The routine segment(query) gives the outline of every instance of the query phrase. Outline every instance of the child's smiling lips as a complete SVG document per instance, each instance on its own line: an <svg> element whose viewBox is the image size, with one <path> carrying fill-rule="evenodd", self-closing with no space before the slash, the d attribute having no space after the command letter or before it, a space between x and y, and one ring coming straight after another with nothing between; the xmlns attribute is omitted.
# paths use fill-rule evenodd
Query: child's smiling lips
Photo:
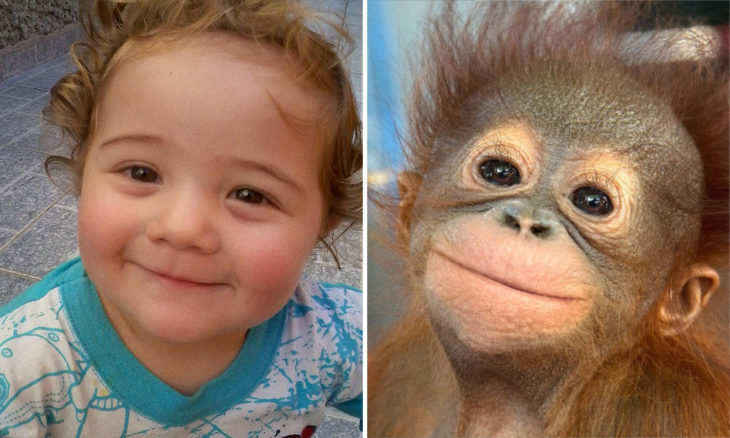
<svg viewBox="0 0 730 438"><path fill-rule="evenodd" d="M147 273L159 278L165 281L173 283L173 285L183 287L211 287L224 286L224 283L201 278L192 278L190 277L177 275L161 269L149 268L141 264L134 262L129 262L133 265L136 266Z"/></svg>

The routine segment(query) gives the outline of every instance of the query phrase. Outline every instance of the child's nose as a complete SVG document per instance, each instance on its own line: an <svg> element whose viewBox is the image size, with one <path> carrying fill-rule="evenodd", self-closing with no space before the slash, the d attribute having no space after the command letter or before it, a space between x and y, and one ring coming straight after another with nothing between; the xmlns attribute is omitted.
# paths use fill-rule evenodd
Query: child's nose
<svg viewBox="0 0 730 438"><path fill-rule="evenodd" d="M156 208L157 212L147 225L147 236L154 241L163 241L178 250L195 250L205 253L212 253L218 249L220 242L214 223L215 207L209 204L207 197L198 193L193 189L171 193L159 200L159 204Z"/></svg>

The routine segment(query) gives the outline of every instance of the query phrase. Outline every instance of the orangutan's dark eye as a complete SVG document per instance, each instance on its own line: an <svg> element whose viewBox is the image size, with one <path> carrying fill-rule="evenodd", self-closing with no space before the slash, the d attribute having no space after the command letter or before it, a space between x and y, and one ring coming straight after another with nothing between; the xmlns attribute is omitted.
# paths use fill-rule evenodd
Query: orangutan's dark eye
<svg viewBox="0 0 730 438"><path fill-rule="evenodd" d="M604 216L610 213L613 209L613 205L608 195L607 195L602 191L594 187L581 187L570 194L570 199L574 206L580 210L590 215L597 216Z"/></svg>
<svg viewBox="0 0 730 438"><path fill-rule="evenodd" d="M513 165L505 161L494 159L483 161L479 166L479 172L486 181L492 184L505 187L512 186L520 183L521 179L519 172Z"/></svg>

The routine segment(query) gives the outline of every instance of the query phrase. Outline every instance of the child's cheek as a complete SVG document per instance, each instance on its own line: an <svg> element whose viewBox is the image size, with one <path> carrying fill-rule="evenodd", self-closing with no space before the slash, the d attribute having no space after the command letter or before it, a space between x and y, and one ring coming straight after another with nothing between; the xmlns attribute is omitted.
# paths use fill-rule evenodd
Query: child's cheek
<svg viewBox="0 0 730 438"><path fill-rule="evenodd" d="M285 290L292 292L301 274L303 268L317 240L317 227L300 225L296 227L286 227L264 226L242 238L236 239L231 256L234 260L238 278L242 283L255 284L257 290Z"/></svg>
<svg viewBox="0 0 730 438"><path fill-rule="evenodd" d="M132 213L124 206L117 202L113 196L105 196L92 185L83 188L79 200L78 223L78 236L81 253L88 260L106 258L113 254L122 252L126 243L131 237L131 229L135 227L135 220L129 217Z"/></svg>

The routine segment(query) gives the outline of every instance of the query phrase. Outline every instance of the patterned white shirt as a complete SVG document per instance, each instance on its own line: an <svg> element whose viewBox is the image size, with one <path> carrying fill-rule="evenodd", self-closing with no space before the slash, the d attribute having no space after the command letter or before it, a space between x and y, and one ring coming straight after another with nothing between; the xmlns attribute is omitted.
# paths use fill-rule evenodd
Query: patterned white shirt
<svg viewBox="0 0 730 438"><path fill-rule="evenodd" d="M94 286L86 275L81 260L74 259L58 267L38 283L0 310L0 437L308 437L322 421L326 404L362 418L362 292L346 286L325 284L303 280L286 306L269 320L251 329L238 356L225 372L205 385L193 396L182 395L151 374L126 348L106 317Z"/></svg>

